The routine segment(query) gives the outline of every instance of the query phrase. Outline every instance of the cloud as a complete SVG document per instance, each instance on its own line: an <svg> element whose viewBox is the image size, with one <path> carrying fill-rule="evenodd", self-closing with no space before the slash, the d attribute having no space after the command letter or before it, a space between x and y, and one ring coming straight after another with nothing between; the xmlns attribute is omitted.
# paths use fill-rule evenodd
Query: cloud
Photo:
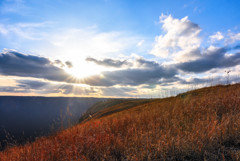
<svg viewBox="0 0 240 161"><path fill-rule="evenodd" d="M72 68L73 66L72 62L71 61L67 61L64 63L60 60L56 60L52 63L55 65L57 65L61 67L62 68L66 66L69 68Z"/></svg>
<svg viewBox="0 0 240 161"><path fill-rule="evenodd" d="M160 17L160 21L162 24L162 28L166 33L162 35L156 37L154 46L150 53L158 57L162 57L166 58L164 64L171 64L171 66L181 70L185 72L196 73L201 73L217 68L223 68L236 66L240 63L240 59L239 52L235 51L240 48L238 44L234 47L222 47L218 48L216 47L210 46L206 49L201 49L201 40L199 36L201 29L198 24L192 22L186 17L179 19L173 18L170 14L169 16L161 15ZM217 32L209 38L213 41L211 42L224 39L224 37L221 32ZM238 34L233 34L230 36L233 43L238 40Z"/></svg>
<svg viewBox="0 0 240 161"><path fill-rule="evenodd" d="M150 84L171 85L178 82L178 83L185 82L176 75L183 74L179 71L184 71L185 73L194 74L203 73L209 71L213 69L221 69L226 68L233 67L240 64L240 53L236 51L240 48L240 44L233 47L228 46L220 48L212 46L200 51L199 47L195 50L185 54L186 57L191 55L194 59L186 59L188 60L166 65L164 65L154 61L147 60L141 57L136 59L134 63L136 67L132 68L124 69L112 71L107 71L103 72L99 75L95 75L90 77L85 78L83 82L90 85L97 86L111 86L118 85L127 86L125 85L137 86L143 84Z"/></svg>
<svg viewBox="0 0 240 161"><path fill-rule="evenodd" d="M76 55L78 53L79 59L83 59L89 56L103 56L108 57L115 56L119 54L123 53L123 51L135 48L135 44L140 40L137 36L128 35L127 33L119 32L100 32L96 29L87 29L73 28L68 29L63 29L56 32L50 33L50 35L46 37L46 41L50 43L50 48L60 54L64 54L68 53L69 60L73 56L76 60ZM44 50L45 53L48 53L50 51ZM61 32L61 34L58 33ZM68 52L71 51L71 53Z"/></svg>
<svg viewBox="0 0 240 161"><path fill-rule="evenodd" d="M236 41L240 41L240 33L231 33L230 31L229 35L229 39L228 42L231 43L235 43Z"/></svg>
<svg viewBox="0 0 240 161"><path fill-rule="evenodd" d="M161 78L169 78L175 75L177 71L173 68L163 66L155 62L148 61L143 59L137 59L138 63L144 68L124 69L113 71L105 71L100 74L88 77L84 79L74 79L71 75L67 73L62 69L52 64L55 64L48 59L43 57L22 54L18 52L14 51L6 51L0 55L0 73L4 75L10 75L24 77L43 78L52 81L72 83L78 83L87 84L93 86L111 86L119 84L124 85L136 85L148 83L152 83L156 82ZM122 64L115 60L110 63L119 63L118 65ZM61 61L54 61L56 62L61 64Z"/></svg>
<svg viewBox="0 0 240 161"><path fill-rule="evenodd" d="M91 76L81 79L82 80L78 83L86 84L92 86L112 86L118 83L113 83L115 82L106 77L102 74L100 75L95 75Z"/></svg>
<svg viewBox="0 0 240 161"><path fill-rule="evenodd" d="M44 31L43 33L43 29L46 29L50 27L50 24L52 24L52 22L48 21L44 22L38 23L24 23L8 24L0 24L0 34L2 34L13 41L15 41L19 39L36 40L43 40L47 35Z"/></svg>
<svg viewBox="0 0 240 161"><path fill-rule="evenodd" d="M190 50L194 49L199 48L201 41L202 40L198 37L201 30L201 29L198 24L196 24L190 21L187 16L181 19L176 19L171 16L161 15L160 18L160 23L163 23L162 28L166 33L165 35L161 35L156 37L154 46L150 53L156 56L164 58L171 58L175 57L176 53L183 50Z"/></svg>
<svg viewBox="0 0 240 161"><path fill-rule="evenodd" d="M207 83L211 83L211 78L210 77L208 78L197 78L183 79L180 80L180 82L182 85L186 84L184 85L189 85L189 84L193 85L194 84L195 85Z"/></svg>
<svg viewBox="0 0 240 161"><path fill-rule="evenodd" d="M99 65L107 67L112 67L119 68L125 65L130 65L130 63L126 60L118 60L114 59L106 58L102 60L98 60L94 58L90 57L89 57L85 59L87 60L85 61L93 62L97 64L98 65Z"/></svg>
<svg viewBox="0 0 240 161"><path fill-rule="evenodd" d="M65 62L65 63L68 68L72 68L73 66L72 62L68 61Z"/></svg>
<svg viewBox="0 0 240 161"><path fill-rule="evenodd" d="M175 83L181 82L182 80L183 79L177 76L172 76L174 77L166 78L162 78L155 84L158 84L162 86L170 86L174 84Z"/></svg>
<svg viewBox="0 0 240 161"><path fill-rule="evenodd" d="M55 83L38 80L29 80L22 79L24 80L17 80L17 85L14 87L0 87L0 91L2 92L21 93L28 93L45 94L60 94L69 95L69 94L82 95L95 94L99 91L98 90L91 87L83 87L70 84Z"/></svg>
<svg viewBox="0 0 240 161"><path fill-rule="evenodd" d="M50 84L51 83L43 81L29 80L17 80L18 85L16 86L21 87L27 89L37 89L41 88Z"/></svg>
<svg viewBox="0 0 240 161"><path fill-rule="evenodd" d="M125 97L129 97L134 96L130 94L130 92L134 92L136 90L135 88L123 87L118 88L114 87L108 87L106 88L101 88L101 92L103 96L108 96L113 97L111 96Z"/></svg>
<svg viewBox="0 0 240 161"><path fill-rule="evenodd" d="M60 67L64 67L66 65L60 60L55 60L53 64L59 65Z"/></svg>
<svg viewBox="0 0 240 161"><path fill-rule="evenodd" d="M103 86L124 85L132 85L134 86L142 84L150 84L158 82L159 79L164 78L170 78L176 75L177 71L175 67L169 66L164 66L159 64L155 62L142 59L137 59L138 63L142 65L143 68L131 68L119 70L102 72L101 75L97 75L85 78L83 82L90 85L99 86Z"/></svg>
<svg viewBox="0 0 240 161"><path fill-rule="evenodd" d="M8 30L4 27L5 26L0 24L0 34L7 35L8 34Z"/></svg>
<svg viewBox="0 0 240 161"><path fill-rule="evenodd" d="M177 64L177 68L178 68L186 72L199 73L208 71L215 68L220 68L233 67L240 64L240 52L236 52L233 54L229 54L228 51L235 50L239 48L239 45L236 46L232 48L228 47L217 48L212 46L211 46L203 52L203 53L200 58L199 58L195 60Z"/></svg>
<svg viewBox="0 0 240 161"><path fill-rule="evenodd" d="M0 73L4 75L10 75L24 77L28 77L41 78L53 81L66 82L74 82L72 79L74 78L62 69L53 65L53 62L46 58L37 56L30 55L26 55L15 51L6 51L2 53L0 53Z"/></svg>
<svg viewBox="0 0 240 161"><path fill-rule="evenodd" d="M17 87L10 87L6 86L8 87L4 86L0 86L0 92L6 93L4 92L9 93L29 93L31 92L24 89L20 89Z"/></svg>
<svg viewBox="0 0 240 161"><path fill-rule="evenodd" d="M137 45L138 47L142 46L142 45L144 42L144 40L142 40L138 42Z"/></svg>
<svg viewBox="0 0 240 161"><path fill-rule="evenodd" d="M182 61L175 63L167 65L163 65L157 62L148 60L141 57L136 58L135 62L131 61L135 65L134 68L123 69L119 70L102 72L101 75L93 75L95 76L85 78L83 82L90 85L97 86L109 86L120 85L124 86L128 85L137 86L143 84L158 84L167 86L172 85L177 82L179 83L184 81L178 77L176 77L182 70L186 73L190 73L194 74L201 73L209 71L213 69L220 69L222 68L233 67L240 64L240 53L234 51L240 49L239 45L232 47L227 46L225 47L219 48L212 46L208 47L207 49L201 50L198 48L194 50L190 51L186 51L181 58ZM184 56L187 58L184 60ZM230 54L229 52L234 52Z"/></svg>
<svg viewBox="0 0 240 161"><path fill-rule="evenodd" d="M23 0L3 0L3 1L0 8L1 13L16 13L22 15L26 12L29 8L25 5Z"/></svg>
<svg viewBox="0 0 240 161"><path fill-rule="evenodd" d="M211 42L213 42L218 41L223 39L224 37L221 32L216 32L215 34L210 36Z"/></svg>
<svg viewBox="0 0 240 161"><path fill-rule="evenodd" d="M196 60L200 58L201 58L201 49L198 47L194 48L192 48L183 50L178 52L173 59L175 63L184 62L186 62Z"/></svg>
<svg viewBox="0 0 240 161"><path fill-rule="evenodd" d="M202 84L210 81L205 77L215 71L227 70L225 68L237 68L240 63L239 45L236 43L234 47L227 46L221 47L207 46L208 41L202 45L202 41L199 35L201 29L198 24L192 22L186 17L179 19L174 18L171 16L161 15L160 20L164 34L156 36L153 49L149 52L157 57L147 55L149 58L138 56L128 56L123 54L132 53L134 47L141 48L147 44L142 37L132 37L123 33L117 32L112 32L100 33L94 29L69 29L63 32L63 29L59 29L55 32L46 35L42 33L38 36L37 31L42 27L47 25L43 23L19 23L16 25L0 25L0 33L4 36L15 34L13 37L34 40L41 39L47 43L46 48L39 48L38 52L42 55L49 55L44 57L23 54L15 51L5 51L0 54L0 74L12 76L27 77L35 78L34 80L16 80L17 84L15 87L0 87L0 91L9 92L19 92L45 94L51 93L64 95L73 94L81 95L88 94L101 94L105 96L128 96L141 93L143 94L153 90L157 93L162 87L166 88L176 87L181 88L190 84ZM209 37L213 41L230 38L232 44L240 40L239 33L235 34L231 33L225 38L221 32L217 32ZM74 68L68 71L76 69L80 73L85 70L89 75L90 69L85 69L86 65L94 71L92 76L76 79L63 69ZM50 61L47 57L53 53L57 53L61 60ZM113 57L121 54L124 59ZM87 84L83 87L75 84ZM20 35L26 31L26 35ZM60 61L62 60L72 60L70 61ZM36 81L37 78L42 81ZM134 53L138 53L135 49ZM102 59L98 59L101 55Z"/></svg>
<svg viewBox="0 0 240 161"><path fill-rule="evenodd" d="M126 96L130 97L131 96L130 92L132 92L136 91L136 88L126 87L100 87L102 88L96 87L86 87L78 86L71 84L67 84L57 83L59 84L33 79L35 80L27 79L29 80L23 79L21 79L16 81L17 85L14 87L12 87L0 86L0 92L17 93L34 93L40 95L51 94L76 95L84 96L85 95L93 95L109 96L119 96L126 97Z"/></svg>
<svg viewBox="0 0 240 161"><path fill-rule="evenodd" d="M152 68L158 68L160 66L159 63L152 61L150 61L140 57L141 58L138 58L136 59L137 67Z"/></svg>
<svg viewBox="0 0 240 161"><path fill-rule="evenodd" d="M47 58L66 60L70 60L73 65L75 69L79 69L79 73L84 73L93 75L97 73L97 71L102 71L106 70L106 66L98 66L94 64L91 65L91 68L86 71L83 67L89 65L89 62L85 62L85 58L89 56L95 58L104 57L113 58L126 55L136 49L136 43L144 38L138 35L130 33L118 31L102 32L96 27L77 28L67 27L63 25L58 24L62 22L44 21L43 22L29 23L13 23L9 22L1 25L0 22L0 34L5 43L1 45L3 49L7 46L14 46L14 48L23 51L32 51L36 54L43 56ZM63 65L56 63L55 66L62 68ZM74 70L69 70L65 68L65 70L73 73L77 73L78 71L72 72ZM139 51L145 49L145 46L137 49ZM71 65L67 66L63 60L64 68L65 67L71 67Z"/></svg>

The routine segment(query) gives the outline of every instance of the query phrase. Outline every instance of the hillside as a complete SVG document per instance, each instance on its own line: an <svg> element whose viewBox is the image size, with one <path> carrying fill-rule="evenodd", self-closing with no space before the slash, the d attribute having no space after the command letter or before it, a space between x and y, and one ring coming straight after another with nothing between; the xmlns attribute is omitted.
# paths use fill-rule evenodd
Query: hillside
<svg viewBox="0 0 240 161"><path fill-rule="evenodd" d="M120 112L127 109L134 107L138 105L147 103L151 101L150 99L108 99L110 100L98 102L96 103L92 106L83 114L79 120L79 122L85 122L93 118L99 118L113 113Z"/></svg>
<svg viewBox="0 0 240 161"><path fill-rule="evenodd" d="M87 118L79 124L73 127L48 137L43 137L38 139L34 142L21 146L11 147L0 153L0 160L20 160L93 160L240 160L240 83L234 85L209 87L192 91L173 97L162 99L125 101L108 106L102 106L102 108L96 109L90 120Z"/></svg>

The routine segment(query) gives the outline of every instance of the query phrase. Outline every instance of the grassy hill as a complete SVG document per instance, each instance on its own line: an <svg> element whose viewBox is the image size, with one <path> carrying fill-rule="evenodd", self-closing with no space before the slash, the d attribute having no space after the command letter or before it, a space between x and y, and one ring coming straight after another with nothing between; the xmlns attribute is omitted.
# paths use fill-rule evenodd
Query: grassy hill
<svg viewBox="0 0 240 161"><path fill-rule="evenodd" d="M106 103L100 108L94 107L95 109L91 119L87 117L82 119L80 124L51 136L39 138L34 142L21 146L11 147L0 153L0 160L45 160L143 160L240 160L240 83L234 85L209 87L192 91L173 97L163 99L143 100L131 100L115 103Z"/></svg>
<svg viewBox="0 0 240 161"><path fill-rule="evenodd" d="M79 120L79 122L84 122L88 121L93 118L99 118L113 113L120 112L127 109L134 107L138 105L147 103L151 101L150 99L110 99L110 100L98 102L96 103L92 106L83 114Z"/></svg>

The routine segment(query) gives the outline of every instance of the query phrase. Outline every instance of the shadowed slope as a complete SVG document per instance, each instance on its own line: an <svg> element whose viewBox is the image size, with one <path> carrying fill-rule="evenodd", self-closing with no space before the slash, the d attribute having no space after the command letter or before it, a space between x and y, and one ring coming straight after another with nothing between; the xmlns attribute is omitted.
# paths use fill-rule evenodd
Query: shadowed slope
<svg viewBox="0 0 240 161"><path fill-rule="evenodd" d="M101 117L109 115L113 113L120 112L124 110L132 108L136 106L150 102L151 101L153 101L149 99L111 99L111 100L100 102L98 102L88 109L85 114L81 117L79 121L81 122L85 122L88 121L93 118L101 118Z"/></svg>

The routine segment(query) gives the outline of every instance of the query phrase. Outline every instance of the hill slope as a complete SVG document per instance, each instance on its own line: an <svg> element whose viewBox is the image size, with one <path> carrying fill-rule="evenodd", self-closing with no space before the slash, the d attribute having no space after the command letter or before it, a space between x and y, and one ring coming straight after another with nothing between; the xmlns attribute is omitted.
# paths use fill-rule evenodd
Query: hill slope
<svg viewBox="0 0 240 161"><path fill-rule="evenodd" d="M99 118L104 116L109 115L113 113L120 112L127 109L134 107L138 105L147 103L151 101L150 99L110 99L110 100L98 102L96 103L92 106L84 113L79 120L79 122L84 122L88 121L93 118Z"/></svg>
<svg viewBox="0 0 240 161"><path fill-rule="evenodd" d="M106 108L101 111L90 120L68 129L50 137L40 138L36 141L23 146L13 147L6 150L0 153L0 160L240 160L240 84L235 85L220 86L205 88L185 93L174 97L163 99L157 99L124 109L124 104L121 104Z"/></svg>

